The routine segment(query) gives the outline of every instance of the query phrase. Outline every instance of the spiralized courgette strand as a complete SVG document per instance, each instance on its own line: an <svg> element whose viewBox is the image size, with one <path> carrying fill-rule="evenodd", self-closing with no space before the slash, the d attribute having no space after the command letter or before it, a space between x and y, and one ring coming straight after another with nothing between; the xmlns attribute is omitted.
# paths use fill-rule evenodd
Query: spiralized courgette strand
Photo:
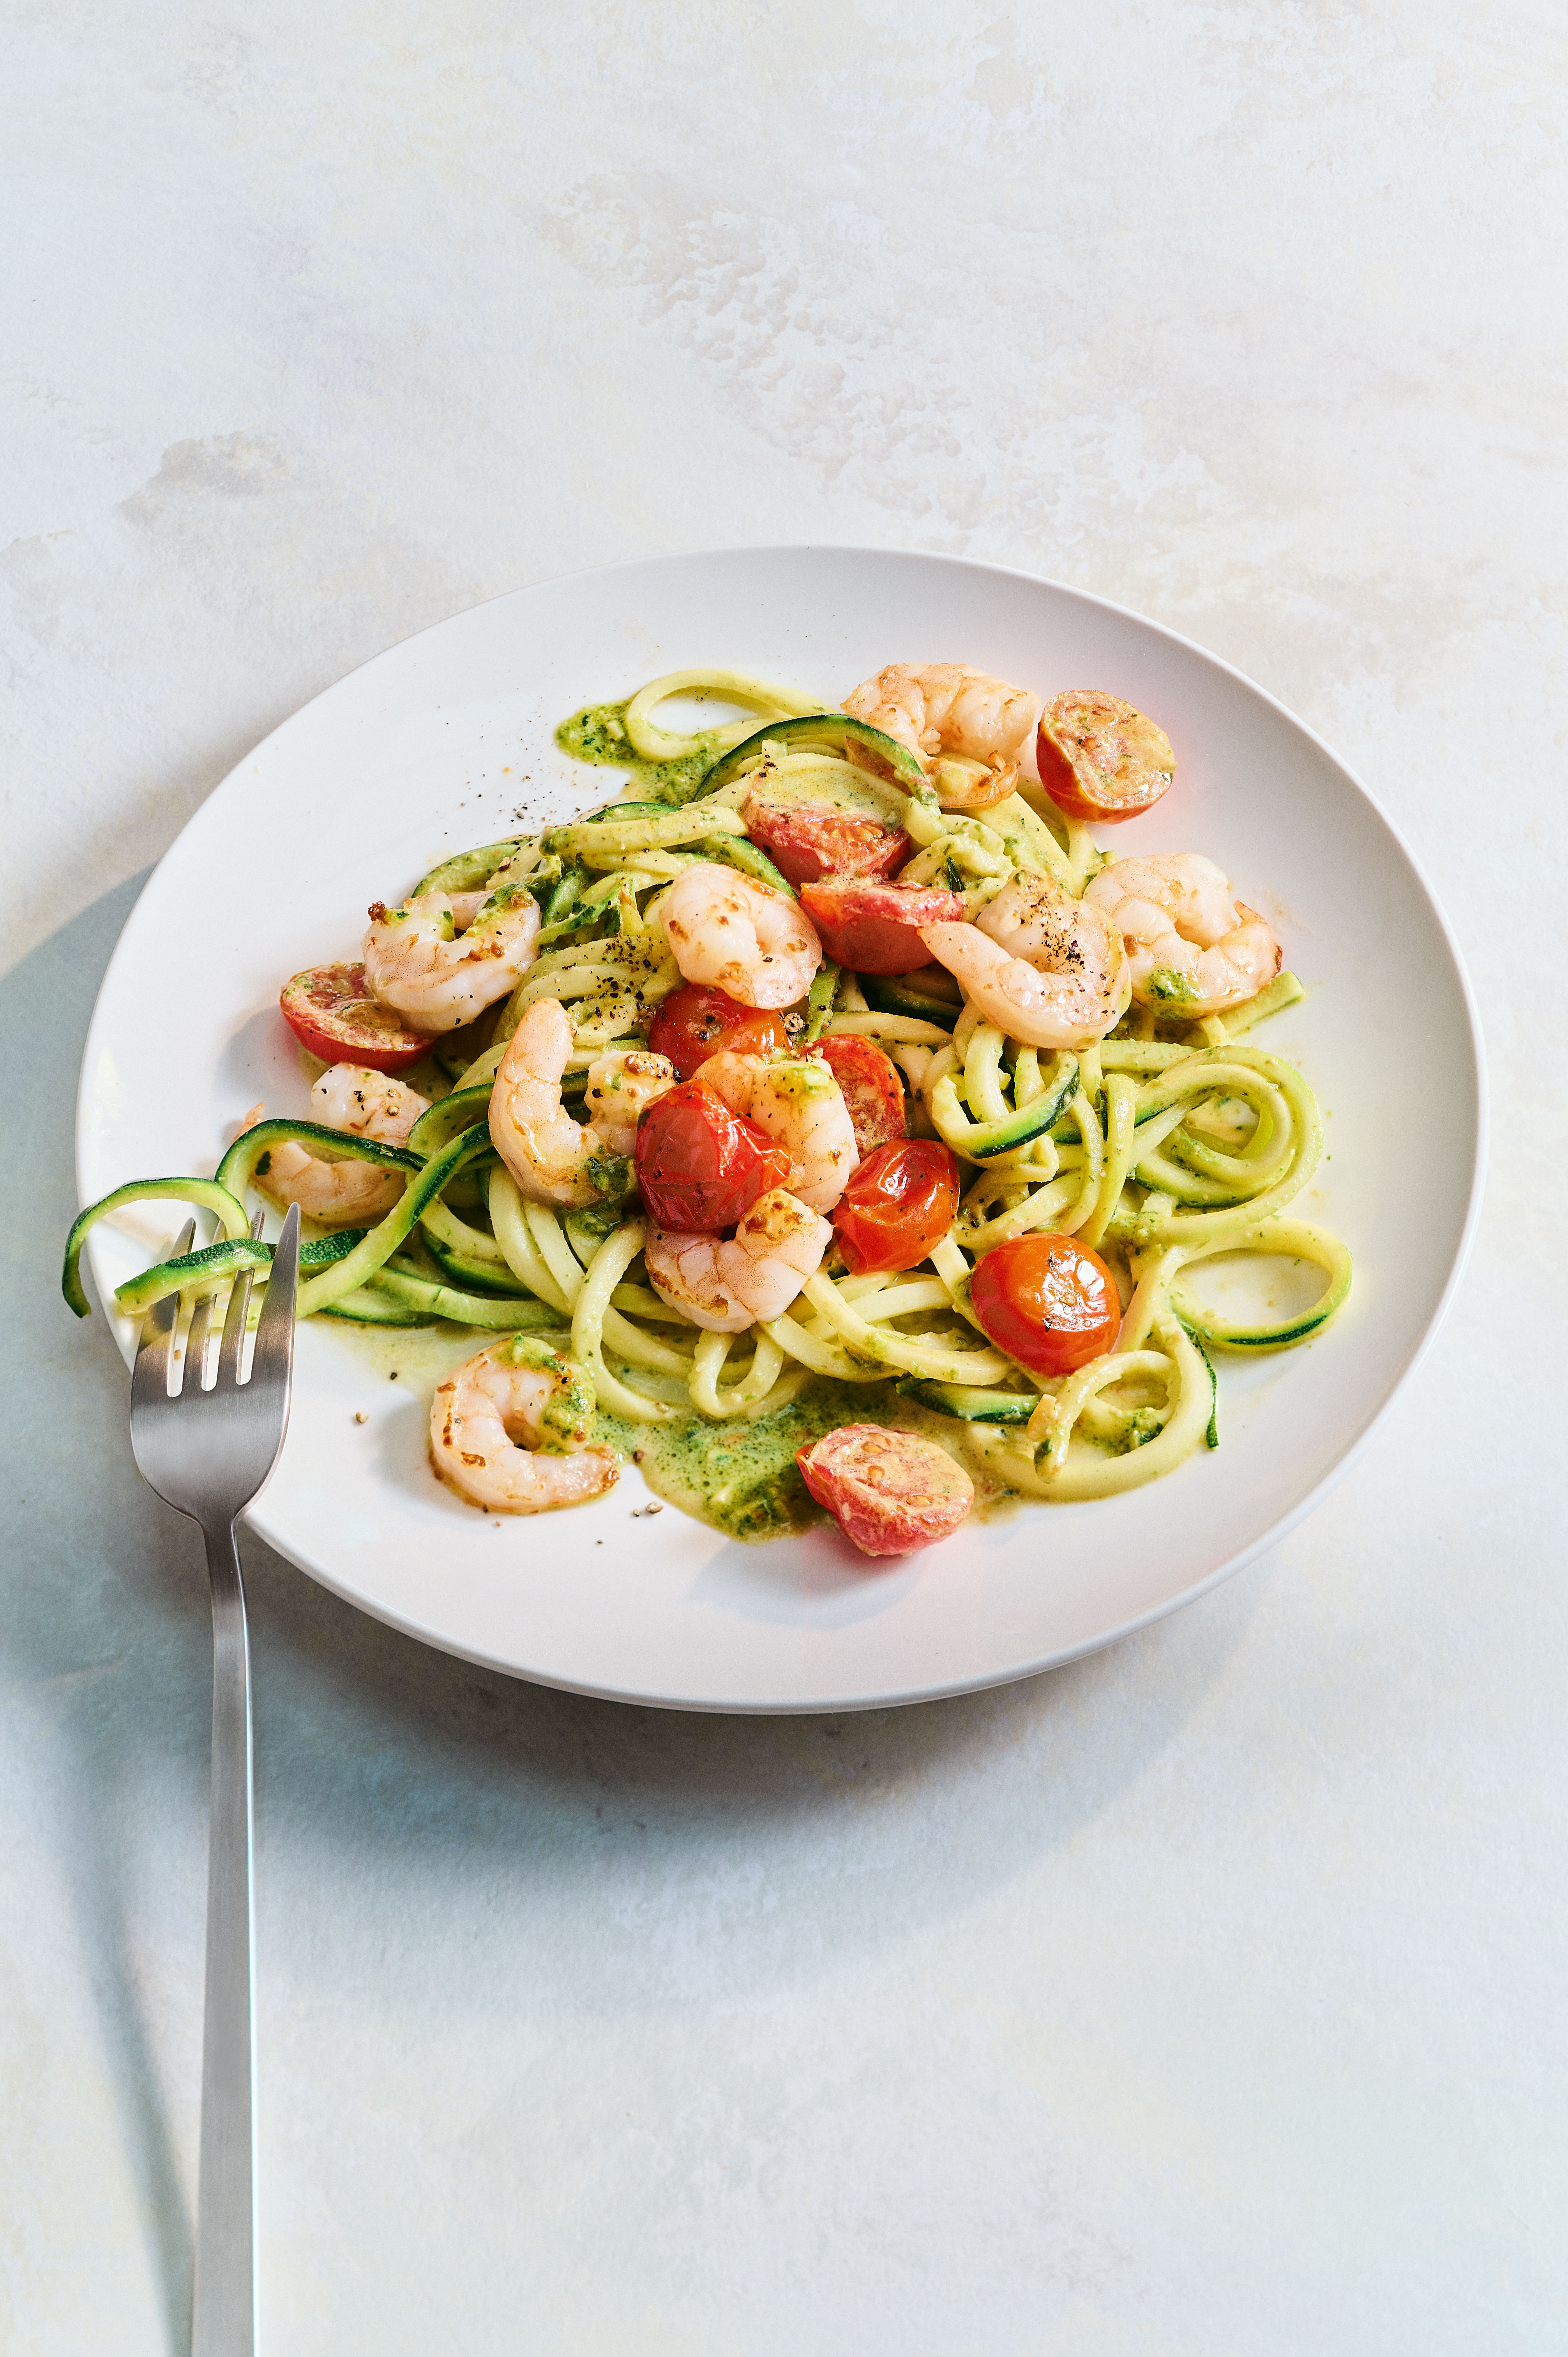
<svg viewBox="0 0 1568 2357"><path fill-rule="evenodd" d="M299 1313L401 1326L452 1320L480 1331L543 1329L570 1351L603 1408L636 1426L769 1417L817 1376L855 1385L894 1384L913 1411L948 1418L1012 1490L1057 1503L1107 1496L1163 1476L1217 1433L1212 1353L1281 1351L1321 1332L1348 1295L1350 1256L1338 1239L1286 1213L1316 1168L1324 1139L1316 1099L1296 1067L1246 1037L1304 994L1288 972L1244 1005L1173 1034L1139 1011L1082 1055L1044 1056L983 1018L940 971L880 982L823 965L795 1026L798 1045L837 1034L875 1040L905 1075L911 1132L942 1138L959 1158L966 1182L954 1226L921 1268L893 1275L815 1274L789 1313L736 1336L702 1331L652 1290L641 1260L647 1225L634 1200L576 1214L526 1202L490 1146L487 1112L495 1072L522 1014L543 997L562 1003L574 1032L564 1099L579 1099L588 1065L607 1049L641 1047L656 1008L682 982L660 918L664 895L693 859L726 862L781 890L791 889L746 834L741 810L760 772L773 790L881 798L915 847L903 878L961 891L972 914L1016 873L1042 872L1079 894L1101 861L1087 832L1019 792L974 818L941 811L912 758L876 731L741 673L686 670L651 683L612 713L607 759L671 768L666 788L548 831L456 854L422 880L431 889L481 891L502 866L539 900L538 957L500 1010L441 1051L449 1086L399 1149L295 1120L263 1121L228 1149L214 1178L137 1181L89 1208L71 1229L63 1286L73 1308L88 1314L78 1263L90 1227L130 1202L165 1197L211 1214L214 1241L120 1286L117 1306L134 1315L169 1293L221 1291L242 1266L263 1274L271 1248L249 1242L246 1200L280 1142L374 1162L403 1178L402 1199L374 1227L312 1239L302 1251ZM979 1331L968 1291L977 1259L1007 1240L1046 1231L1077 1236L1109 1258L1126 1309L1115 1350L1063 1379L1031 1375ZM1207 1307L1188 1274L1219 1254L1283 1257L1317 1269L1323 1284L1308 1310L1248 1324ZM659 710L674 695L721 698L754 716L693 736L664 726Z"/></svg>

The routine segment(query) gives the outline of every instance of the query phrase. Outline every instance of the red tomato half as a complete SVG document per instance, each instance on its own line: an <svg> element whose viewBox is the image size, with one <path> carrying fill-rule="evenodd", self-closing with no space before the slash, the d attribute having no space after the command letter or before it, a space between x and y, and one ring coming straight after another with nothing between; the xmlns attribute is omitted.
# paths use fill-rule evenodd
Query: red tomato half
<svg viewBox="0 0 1568 2357"><path fill-rule="evenodd" d="M911 972L930 963L930 952L920 940L918 927L963 919L965 906L961 895L934 888L903 887L858 878L838 878L800 888L801 903L817 930L828 956L842 966L870 975L893 975Z"/></svg>
<svg viewBox="0 0 1568 2357"><path fill-rule="evenodd" d="M717 989L689 983L672 992L661 1003L649 1028L650 1049L669 1058L682 1081L689 1078L709 1056L725 1049L760 1054L780 1053L789 1044L789 1035L781 1015L746 1006Z"/></svg>
<svg viewBox="0 0 1568 2357"><path fill-rule="evenodd" d="M1174 777L1175 755L1165 733L1135 707L1098 691L1070 691L1058 695L1045 706L1036 733L1036 763L1041 781L1058 809L1085 823L1117 823L1145 812L1165 792Z"/></svg>
<svg viewBox="0 0 1568 2357"><path fill-rule="evenodd" d="M905 1097L900 1074L889 1057L871 1040L852 1035L829 1037L813 1045L809 1053L825 1062L837 1082L852 1120L857 1157L863 1159L877 1147L906 1135Z"/></svg>
<svg viewBox="0 0 1568 2357"><path fill-rule="evenodd" d="M797 1454L797 1463L812 1499L826 1508L855 1547L871 1555L903 1555L948 1536L966 1517L975 1494L967 1472L935 1441L895 1428L864 1424L841 1427Z"/></svg>
<svg viewBox="0 0 1568 2357"><path fill-rule="evenodd" d="M838 874L883 877L902 865L914 849L910 839L902 830L884 825L878 819L839 811L826 805L778 806L755 794L746 802L743 814L749 838L767 851L786 878L798 886Z"/></svg>
<svg viewBox="0 0 1568 2357"><path fill-rule="evenodd" d="M986 1254L974 1268L971 1289L972 1307L982 1327L997 1347L1036 1372L1051 1377L1069 1373L1112 1348L1122 1321L1119 1297L1112 1273L1095 1252L1068 1234L1040 1233L1015 1238Z"/></svg>
<svg viewBox="0 0 1568 2357"><path fill-rule="evenodd" d="M960 1179L957 1157L947 1145L932 1139L902 1139L879 1147L858 1165L831 1216L843 1254L852 1274L897 1272L917 1266L949 1232L960 1201Z"/></svg>
<svg viewBox="0 0 1568 2357"><path fill-rule="evenodd" d="M363 963L325 965L298 974L285 985L280 1001L283 1015L305 1049L328 1064L347 1061L390 1074L407 1069L431 1049L432 1039L408 1028L392 1011L381 1006L371 994Z"/></svg>
<svg viewBox="0 0 1568 2357"><path fill-rule="evenodd" d="M700 1082L684 1082L653 1103L643 1114L637 1133L635 1157L639 1187L652 1219L663 1229L684 1232L711 1232L737 1223L760 1195L788 1184L795 1168L790 1156L756 1125L733 1112L715 1091Z"/></svg>

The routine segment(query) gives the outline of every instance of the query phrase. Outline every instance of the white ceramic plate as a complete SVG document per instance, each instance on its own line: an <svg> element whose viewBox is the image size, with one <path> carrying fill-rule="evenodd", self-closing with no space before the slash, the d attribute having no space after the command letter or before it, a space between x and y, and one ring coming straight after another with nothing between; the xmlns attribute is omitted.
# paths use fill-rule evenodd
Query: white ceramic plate
<svg viewBox="0 0 1568 2357"><path fill-rule="evenodd" d="M1266 1045L1301 1060L1327 1113L1328 1157L1294 1214L1334 1226L1357 1256L1350 1305L1321 1340L1274 1359L1220 1364L1221 1448L1127 1496L971 1526L931 1553L873 1566L827 1530L763 1546L736 1544L674 1512L631 1520L644 1492L635 1471L594 1507L498 1526L440 1489L426 1469L419 1349L318 1320L300 1329L291 1432L252 1526L297 1565L371 1613L449 1652L562 1687L669 1706L740 1711L845 1709L915 1700L1017 1678L1093 1649L1189 1599L1251 1558L1303 1514L1368 1432L1432 1334L1461 1268L1480 1185L1483 1119L1479 1039L1456 949L1407 851L1359 785L1318 741L1254 685L1172 633L1079 592L1004 571L924 555L799 547L655 560L527 588L447 621L371 662L281 726L215 791L157 868L126 927L105 979L83 1059L77 1153L83 1202L137 1175L211 1168L245 1107L303 1111L306 1092L276 1002L281 980L308 964L354 954L369 901L396 895L446 853L596 805L619 789L613 772L574 765L552 743L559 718L679 667L717 663L791 683L830 704L889 660L959 660L1041 689L1101 686L1152 713L1177 748L1177 783L1150 815L1113 831L1116 849L1202 849L1274 920L1309 996L1266 1028ZM173 1234L178 1217L160 1205L138 1222L96 1230L90 1254L102 1297Z"/></svg>

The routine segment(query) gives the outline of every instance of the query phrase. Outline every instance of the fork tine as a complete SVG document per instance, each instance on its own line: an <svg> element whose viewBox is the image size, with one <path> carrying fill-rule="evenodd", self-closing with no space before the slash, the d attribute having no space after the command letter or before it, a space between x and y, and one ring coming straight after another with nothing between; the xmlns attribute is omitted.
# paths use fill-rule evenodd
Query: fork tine
<svg viewBox="0 0 1568 2357"><path fill-rule="evenodd" d="M220 1346L215 1387L233 1387L238 1384L249 1306L254 1281L252 1273L247 1270L240 1272L231 1287ZM259 1239L265 1214L258 1210L251 1223L252 1240Z"/></svg>
<svg viewBox="0 0 1568 2357"><path fill-rule="evenodd" d="M178 1312L178 1296L168 1296L150 1308L144 1317L133 1373L132 1407L133 1415L161 1398L166 1401L173 1338Z"/></svg>
<svg viewBox="0 0 1568 2357"><path fill-rule="evenodd" d="M194 1304L185 1348L183 1390L204 1388L206 1350L211 1309L211 1295L203 1295Z"/></svg>
<svg viewBox="0 0 1568 2357"><path fill-rule="evenodd" d="M166 1400L173 1340L178 1318L179 1296L170 1295L153 1306L144 1317L133 1375L132 1412L161 1397ZM195 1234L195 1221L188 1220L177 1241L171 1257L178 1257L188 1250Z"/></svg>
<svg viewBox="0 0 1568 2357"><path fill-rule="evenodd" d="M299 1214L297 1206L291 1206L274 1251L263 1304L258 1323L252 1356L251 1379L286 1387L291 1368L298 1271Z"/></svg>

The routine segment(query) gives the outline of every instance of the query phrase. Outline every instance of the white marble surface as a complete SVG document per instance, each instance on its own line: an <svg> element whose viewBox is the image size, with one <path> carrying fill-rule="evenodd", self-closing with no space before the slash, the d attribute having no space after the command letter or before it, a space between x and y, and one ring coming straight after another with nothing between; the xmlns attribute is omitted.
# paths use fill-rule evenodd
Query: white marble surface
<svg viewBox="0 0 1568 2357"><path fill-rule="evenodd" d="M101 1324L76 1329L51 1288L67 1217L74 1063L98 976L142 873L246 745L351 664L442 614L532 577L673 546L816 538L956 550L1057 575L1151 612L1238 662L1327 735L1408 832L1456 924L1486 1007L1498 1135L1483 1236L1450 1326L1351 1477L1275 1555L1141 1640L1030 1686L840 1723L688 1720L535 1692L420 1652L251 1548L258 1728L264 2317L270 2352L870 2352L1473 2357L1568 2342L1562 1867L1568 1643L1556 1341L1568 1304L1558 1209L1568 1151L1555 989L1563 904L1563 19L1546 5L997 6L542 5L85 6L16 0L7 34L4 578L9 597L4 1018L8 1298L0 1746L0 2346L32 2352L181 2351L189 2325L209 1653L204 1580L186 1529L136 1485L123 1435L124 1377Z"/></svg>

